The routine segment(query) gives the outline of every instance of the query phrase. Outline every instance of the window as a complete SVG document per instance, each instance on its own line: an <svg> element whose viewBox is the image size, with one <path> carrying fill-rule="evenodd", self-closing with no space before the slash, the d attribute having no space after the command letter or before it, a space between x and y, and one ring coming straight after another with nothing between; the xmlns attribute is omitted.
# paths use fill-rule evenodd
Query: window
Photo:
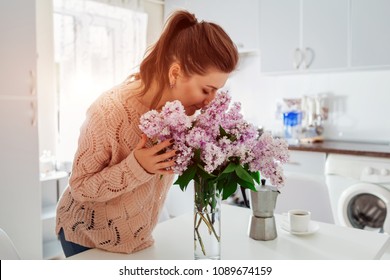
<svg viewBox="0 0 390 280"><path fill-rule="evenodd" d="M79 129L85 119L86 110L95 99L106 90L123 81L129 74L133 72L139 64L144 54L146 47L147 14L141 12L86 0L54 0L54 24L55 58L57 77L58 109L58 141L57 156L63 160L72 161L77 148L77 143L79 135Z"/></svg>

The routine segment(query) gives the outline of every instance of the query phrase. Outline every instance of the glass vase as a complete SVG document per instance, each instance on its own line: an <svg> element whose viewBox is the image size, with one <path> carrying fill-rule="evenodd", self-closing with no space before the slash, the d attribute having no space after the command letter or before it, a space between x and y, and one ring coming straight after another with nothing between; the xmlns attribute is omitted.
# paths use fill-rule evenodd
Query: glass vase
<svg viewBox="0 0 390 280"><path fill-rule="evenodd" d="M221 250L221 195L216 188L216 184L207 182L204 178L198 178L198 182L195 180L194 187L194 194L195 198L194 205L194 259L197 260L205 259L220 260Z"/></svg>

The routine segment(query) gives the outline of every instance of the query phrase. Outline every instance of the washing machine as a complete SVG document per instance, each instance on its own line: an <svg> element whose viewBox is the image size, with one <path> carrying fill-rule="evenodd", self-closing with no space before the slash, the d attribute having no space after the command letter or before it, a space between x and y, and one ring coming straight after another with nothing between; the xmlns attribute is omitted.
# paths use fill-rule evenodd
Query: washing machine
<svg viewBox="0 0 390 280"><path fill-rule="evenodd" d="M390 234L390 158L371 157L350 155L330 154L327 158L325 167L326 181L330 197L332 210L335 222L337 224L350 227Z"/></svg>

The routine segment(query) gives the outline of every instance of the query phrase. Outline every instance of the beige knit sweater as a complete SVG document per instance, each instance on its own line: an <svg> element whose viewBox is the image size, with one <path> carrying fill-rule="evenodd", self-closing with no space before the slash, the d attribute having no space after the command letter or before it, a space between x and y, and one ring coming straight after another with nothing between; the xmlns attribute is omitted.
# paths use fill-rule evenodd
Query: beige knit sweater
<svg viewBox="0 0 390 280"><path fill-rule="evenodd" d="M87 247L98 248L113 252L132 253L153 245L152 231L157 223L159 214L165 200L167 192L173 181L173 175L165 175L161 178L157 175L149 174L142 168L134 157L133 150L141 138L141 132L138 127L140 116L149 109L132 97L128 81L101 95L91 106L87 112L86 120L81 128L78 149L75 155L69 185L64 192L57 206L56 229L57 234L63 228L67 240Z"/></svg>

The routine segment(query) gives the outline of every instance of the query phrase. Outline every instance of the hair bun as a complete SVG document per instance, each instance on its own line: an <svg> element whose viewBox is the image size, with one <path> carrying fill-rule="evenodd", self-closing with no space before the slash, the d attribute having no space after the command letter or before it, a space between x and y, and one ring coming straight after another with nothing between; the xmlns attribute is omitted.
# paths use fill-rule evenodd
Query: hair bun
<svg viewBox="0 0 390 280"><path fill-rule="evenodd" d="M193 25L194 25L198 23L198 19L196 18L195 14L188 13L191 15L191 19L190 17L189 20L192 26Z"/></svg>
<svg viewBox="0 0 390 280"><path fill-rule="evenodd" d="M199 22L198 21L195 15L186 10L177 10L171 14L169 20L166 22L168 23L170 22L174 27L177 31L182 30L195 25Z"/></svg>

